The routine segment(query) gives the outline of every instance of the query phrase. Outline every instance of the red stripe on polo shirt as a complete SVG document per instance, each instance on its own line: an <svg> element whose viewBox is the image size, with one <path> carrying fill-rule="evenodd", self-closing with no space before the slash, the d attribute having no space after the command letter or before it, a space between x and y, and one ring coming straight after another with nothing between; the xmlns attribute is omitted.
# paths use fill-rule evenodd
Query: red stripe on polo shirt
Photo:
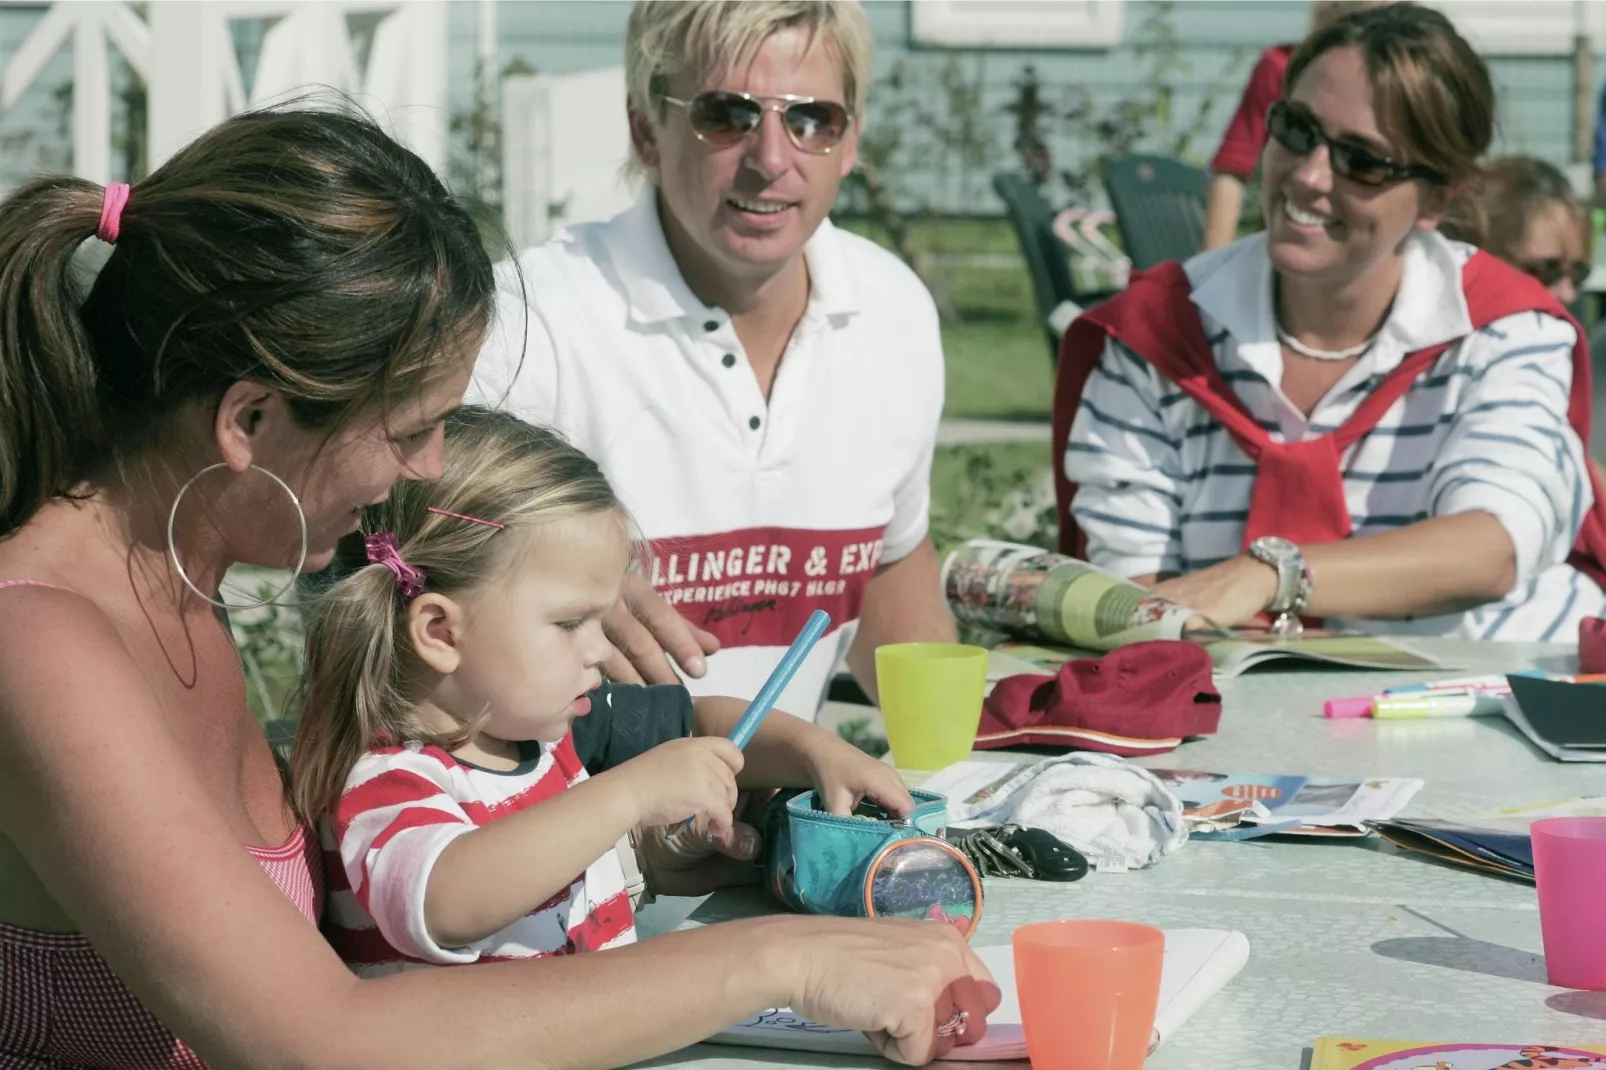
<svg viewBox="0 0 1606 1070"><path fill-rule="evenodd" d="M536 782L516 794L486 804L480 812L469 811L477 824L484 825L554 797L575 782L582 770L570 732L552 751L552 761Z"/></svg>
<svg viewBox="0 0 1606 1070"><path fill-rule="evenodd" d="M404 831L441 824L464 825L462 819L457 814L426 807L410 807L403 810L376 835L368 846L369 853L377 852L383 848L397 835Z"/></svg>
<svg viewBox="0 0 1606 1070"><path fill-rule="evenodd" d="M445 794L442 784L411 770L393 767L344 792L334 806L332 815L337 837L343 838L352 819L368 812L422 802Z"/></svg>
<svg viewBox="0 0 1606 1070"><path fill-rule="evenodd" d="M576 953L603 949L629 931L633 925L633 915L627 893L620 892L597 904L587 912L585 919L579 924L570 929L569 937Z"/></svg>
<svg viewBox="0 0 1606 1070"><path fill-rule="evenodd" d="M814 611L820 608L831 614L834 626L858 618L865 587L881 560L884 527L832 530L766 527L652 540L651 580L655 588L691 622L715 635L723 647L788 646Z"/></svg>

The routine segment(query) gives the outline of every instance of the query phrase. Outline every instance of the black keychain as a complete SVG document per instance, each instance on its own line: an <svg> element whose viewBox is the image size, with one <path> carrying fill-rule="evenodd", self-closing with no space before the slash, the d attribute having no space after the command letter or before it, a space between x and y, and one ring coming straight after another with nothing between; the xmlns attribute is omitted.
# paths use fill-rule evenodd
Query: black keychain
<svg viewBox="0 0 1606 1070"><path fill-rule="evenodd" d="M1055 882L1071 882L1085 877L1090 865L1082 854L1045 830L1014 825L1006 825L990 828L966 829L949 828L948 837L972 862L983 876L1017 876Z"/></svg>

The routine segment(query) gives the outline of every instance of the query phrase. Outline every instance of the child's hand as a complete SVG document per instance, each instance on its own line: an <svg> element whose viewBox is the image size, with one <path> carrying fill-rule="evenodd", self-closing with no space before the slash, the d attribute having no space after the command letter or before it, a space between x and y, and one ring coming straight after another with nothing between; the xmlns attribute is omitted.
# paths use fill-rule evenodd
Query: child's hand
<svg viewBox="0 0 1606 1070"><path fill-rule="evenodd" d="M624 776L635 803L638 824L650 826L675 824L693 817L706 816L710 833L720 837L731 832L733 810L737 802L736 774L743 768L743 753L732 743L723 737L696 737L668 741L617 767L616 773Z"/></svg>
<svg viewBox="0 0 1606 1070"><path fill-rule="evenodd" d="M894 816L903 817L912 812L914 802L898 772L891 766L876 759L831 733L821 730L818 741L811 740L805 760L820 800L832 814L848 815L865 799L875 802Z"/></svg>

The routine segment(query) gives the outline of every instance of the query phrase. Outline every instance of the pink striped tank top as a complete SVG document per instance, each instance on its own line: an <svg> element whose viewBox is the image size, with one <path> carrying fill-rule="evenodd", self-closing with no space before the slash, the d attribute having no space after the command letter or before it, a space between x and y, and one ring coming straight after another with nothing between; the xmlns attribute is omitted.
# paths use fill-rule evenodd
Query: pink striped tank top
<svg viewBox="0 0 1606 1070"><path fill-rule="evenodd" d="M0 1070L55 1070L66 1067L106 1070L205 1070L205 1063L152 1016L128 990L82 934L41 932L0 922ZM287 841L278 847L246 847L265 872L314 926L318 923L324 894L322 860L317 838L299 823ZM0 581L0 588L47 585L32 581Z"/></svg>

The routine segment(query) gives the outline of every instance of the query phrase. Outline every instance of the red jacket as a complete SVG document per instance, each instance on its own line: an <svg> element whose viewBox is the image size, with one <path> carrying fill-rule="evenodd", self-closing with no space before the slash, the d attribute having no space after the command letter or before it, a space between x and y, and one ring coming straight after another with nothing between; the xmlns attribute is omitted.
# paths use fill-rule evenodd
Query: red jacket
<svg viewBox="0 0 1606 1070"><path fill-rule="evenodd" d="M1064 474L1064 453L1087 378L1112 336L1148 362L1210 413L1258 468L1243 545L1262 535L1279 535L1304 544L1347 539L1352 529L1343 491L1341 460L1346 449L1369 431L1455 341L1410 353L1336 431L1295 443L1275 443L1256 422L1220 374L1191 293L1191 284L1181 265L1172 261L1134 275L1127 290L1075 320L1062 340L1053 408L1053 451L1061 552L1085 558L1086 545L1069 509L1076 490ZM1591 426L1590 362L1583 331L1541 283L1490 255L1478 252L1463 267L1462 280L1473 331L1521 311L1540 311L1568 321L1577 331L1568 419L1580 438L1587 443ZM1586 516L1569 563L1606 587L1606 508L1602 485L1590 470L1595 504Z"/></svg>

